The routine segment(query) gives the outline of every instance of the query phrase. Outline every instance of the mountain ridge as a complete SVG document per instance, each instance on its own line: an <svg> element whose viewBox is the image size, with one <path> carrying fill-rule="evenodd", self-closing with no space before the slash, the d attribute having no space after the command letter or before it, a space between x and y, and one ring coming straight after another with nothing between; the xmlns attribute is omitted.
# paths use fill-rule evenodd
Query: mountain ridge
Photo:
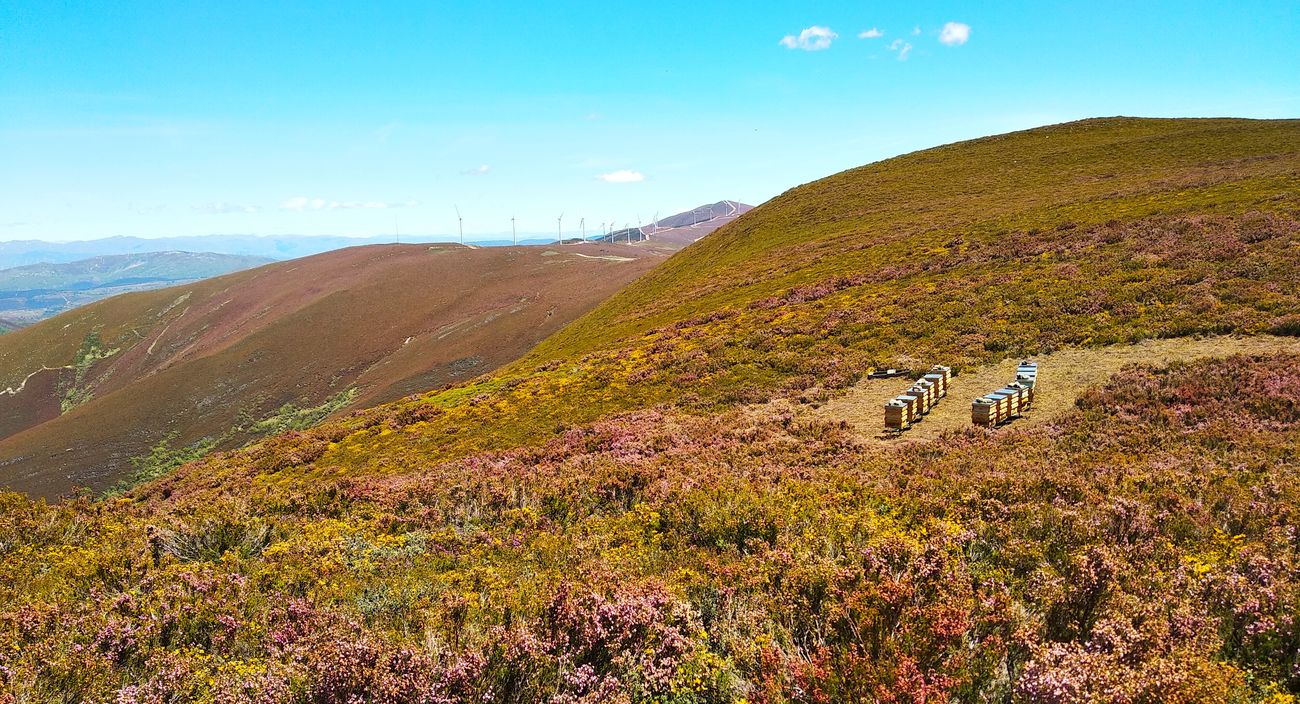
<svg viewBox="0 0 1300 704"><path fill-rule="evenodd" d="M751 210L753 206L730 200L724 200L715 203L699 206L694 209L663 218L645 225L614 231L595 240L612 243L645 241L652 238L658 241L675 243L685 246L702 238Z"/></svg>

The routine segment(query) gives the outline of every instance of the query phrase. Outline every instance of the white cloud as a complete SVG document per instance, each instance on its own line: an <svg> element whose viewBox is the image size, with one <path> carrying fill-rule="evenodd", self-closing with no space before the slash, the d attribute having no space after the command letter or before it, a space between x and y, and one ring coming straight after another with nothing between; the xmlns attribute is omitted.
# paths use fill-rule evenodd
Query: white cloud
<svg viewBox="0 0 1300 704"><path fill-rule="evenodd" d="M491 170L491 166L487 164L482 164L476 167L461 171L461 175L472 176L478 176L487 175Z"/></svg>
<svg viewBox="0 0 1300 704"><path fill-rule="evenodd" d="M905 61L907 58L912 48L912 44L901 39L896 39L886 47L891 51L898 51L898 61Z"/></svg>
<svg viewBox="0 0 1300 704"><path fill-rule="evenodd" d="M419 202L413 200L401 202L365 201L337 201L318 198L309 198L300 196L288 199L281 203L280 208L284 210L299 212L309 211L348 210L391 209L417 206Z"/></svg>
<svg viewBox="0 0 1300 704"><path fill-rule="evenodd" d="M857 35L859 39L873 39L882 37L884 33L877 28L873 27L873 28L861 32Z"/></svg>
<svg viewBox="0 0 1300 704"><path fill-rule="evenodd" d="M644 175L637 171L625 169L599 175L598 179L607 183L612 183L617 184L643 182L645 179Z"/></svg>
<svg viewBox="0 0 1300 704"><path fill-rule="evenodd" d="M226 202L211 202L200 205L191 206L192 210L208 214L226 214L253 213L261 210L259 206L244 205Z"/></svg>
<svg viewBox="0 0 1300 704"><path fill-rule="evenodd" d="M800 49L806 51L818 51L828 49L833 41L839 36L828 27L815 25L802 30L798 36L792 35L787 35L780 40L779 44L790 49Z"/></svg>
<svg viewBox="0 0 1300 704"><path fill-rule="evenodd" d="M293 197L281 203L280 208L284 210L299 211L310 209L311 200L305 197Z"/></svg>
<svg viewBox="0 0 1300 704"><path fill-rule="evenodd" d="M942 28L939 37L939 41L944 44L950 46L959 46L966 43L969 38L971 30L970 26L966 24L957 22L947 22Z"/></svg>
<svg viewBox="0 0 1300 704"><path fill-rule="evenodd" d="M922 32L921 27L918 25L914 26L914 27L912 31L912 35L915 36L919 36Z"/></svg>

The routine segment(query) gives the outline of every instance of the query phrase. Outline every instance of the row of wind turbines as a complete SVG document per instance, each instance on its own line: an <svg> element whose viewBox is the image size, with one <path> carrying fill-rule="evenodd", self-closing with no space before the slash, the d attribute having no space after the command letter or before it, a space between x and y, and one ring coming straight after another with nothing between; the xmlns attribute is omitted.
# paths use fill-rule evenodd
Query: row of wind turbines
<svg viewBox="0 0 1300 704"><path fill-rule="evenodd" d="M638 226L634 228L628 223L624 221L623 230L626 234L628 244L632 242L632 230L636 229L641 237L648 241L660 231L658 212L656 212L650 225L646 226L639 225L641 216L637 215ZM454 205L458 224L458 240L461 245L465 244L463 228L463 217L458 205ZM563 224L564 212L557 217L557 242L561 245L566 244L563 232ZM606 237L615 232L615 221L601 222L601 237ZM588 242L584 217L579 219L579 227L581 234L577 244ZM511 219L512 245L518 245L516 219L512 214ZM730 208L730 212L724 213L724 217L736 215L737 211L736 203L728 201L723 202ZM690 212L693 220L689 226L685 225L680 226L694 228L699 221L693 217L700 209ZM400 231L395 220L395 229L398 243L400 243ZM710 204L708 221L716 216ZM678 226L669 226L670 231Z"/></svg>
<svg viewBox="0 0 1300 704"><path fill-rule="evenodd" d="M647 233L645 227L638 224L637 228L642 236L648 241L658 229L658 212L656 212L653 221L649 227L651 231ZM464 245L463 218L457 204L454 208L457 216L459 244ZM561 245L566 244L562 228L564 212L557 217L557 242ZM602 238L614 232L615 221L601 222ZM588 241L584 218L580 218L579 226L581 231L581 239L576 244L580 244ZM516 216L510 217L512 234L512 244L518 245L516 221ZM627 242L631 244L631 226L625 222L623 228L627 233ZM638 213L637 218L639 224L640 218Z"/></svg>

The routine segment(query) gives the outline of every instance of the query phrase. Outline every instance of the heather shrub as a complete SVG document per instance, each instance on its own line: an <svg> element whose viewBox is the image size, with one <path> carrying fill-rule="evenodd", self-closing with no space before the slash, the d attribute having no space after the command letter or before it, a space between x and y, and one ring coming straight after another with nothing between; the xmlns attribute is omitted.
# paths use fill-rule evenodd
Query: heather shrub
<svg viewBox="0 0 1300 704"><path fill-rule="evenodd" d="M934 443L880 450L860 444L841 424L810 420L785 406L767 404L700 416L662 407L568 428L547 444L440 462L403 454L389 472L341 476L319 466L312 484L276 481L284 472L251 474L238 498L204 476L242 456L213 456L125 499L50 506L0 494L0 585L0 612L0 640L21 646L0 652L5 696L42 700L727 702L948 701L1262 701L1300 689L1294 668L1300 593L1294 448L1300 436L1300 364L1280 355L1126 369L1106 386L1084 394L1072 412L1039 428L956 434Z"/></svg>

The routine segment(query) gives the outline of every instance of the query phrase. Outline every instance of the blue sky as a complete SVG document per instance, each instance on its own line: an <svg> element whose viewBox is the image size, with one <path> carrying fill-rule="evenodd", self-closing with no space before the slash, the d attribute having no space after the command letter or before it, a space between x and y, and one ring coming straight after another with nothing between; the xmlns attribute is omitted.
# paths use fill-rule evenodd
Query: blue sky
<svg viewBox="0 0 1300 704"><path fill-rule="evenodd" d="M1300 117L1300 2L744 3L483 2L471 3L65 2L6 0L0 4L0 239L82 239L115 235L310 234L455 233L457 205L471 237L508 232L513 213L522 232L553 232L561 211L567 233L585 216L589 232L726 198L758 203L803 182L888 156L961 139L1085 117L1106 115Z"/></svg>

